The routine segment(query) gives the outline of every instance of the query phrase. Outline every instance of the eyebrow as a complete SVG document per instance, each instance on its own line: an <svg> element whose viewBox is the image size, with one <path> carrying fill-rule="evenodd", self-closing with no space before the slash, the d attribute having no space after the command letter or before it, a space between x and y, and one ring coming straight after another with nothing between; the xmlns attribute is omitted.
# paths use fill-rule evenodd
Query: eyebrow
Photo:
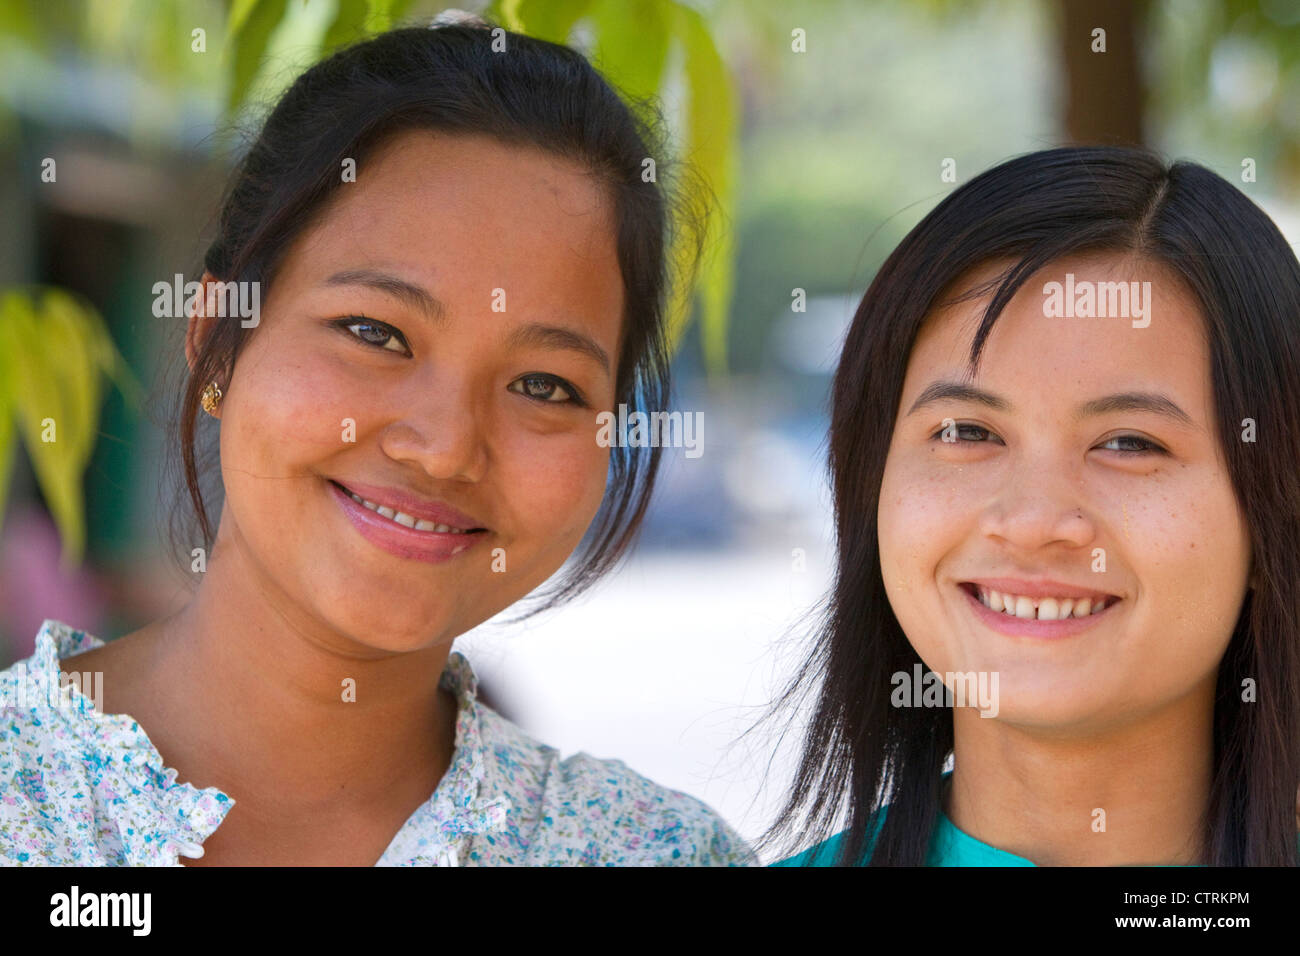
<svg viewBox="0 0 1300 956"><path fill-rule="evenodd" d="M1129 411L1147 412L1164 417L1189 428L1197 428L1193 419L1170 398L1160 393L1140 391L1129 391L1108 395L1085 402L1078 406L1073 415L1075 421L1104 414ZM908 411L909 416L922 408L945 400L964 401L982 405L996 411L1009 411L1012 406L1008 399L960 382L941 380L927 386Z"/></svg>
<svg viewBox="0 0 1300 956"><path fill-rule="evenodd" d="M443 304L421 287L393 275L372 269L352 269L338 272L325 279L326 285L361 285L387 294L421 311L433 320L442 320L446 314ZM569 328L534 323L519 327L512 332L507 343L510 347L539 347L544 349L577 351L595 360L608 375L610 371L610 360L607 352L591 337Z"/></svg>
<svg viewBox="0 0 1300 956"><path fill-rule="evenodd" d="M352 269L338 272L328 277L323 284L330 285L358 285L368 287L384 293L420 311L433 320L441 320L445 314L444 306L425 289L391 274L369 269Z"/></svg>
<svg viewBox="0 0 1300 956"><path fill-rule="evenodd" d="M531 323L516 328L510 335L507 341L508 347L536 347L546 349L575 351L585 355L598 363L608 376L611 371L609 355L595 340L585 334L565 327Z"/></svg>

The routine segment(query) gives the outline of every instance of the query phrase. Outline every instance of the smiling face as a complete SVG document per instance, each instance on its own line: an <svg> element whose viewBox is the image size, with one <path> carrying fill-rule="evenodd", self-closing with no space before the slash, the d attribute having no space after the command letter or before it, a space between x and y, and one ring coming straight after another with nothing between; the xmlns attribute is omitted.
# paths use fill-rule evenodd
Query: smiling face
<svg viewBox="0 0 1300 956"><path fill-rule="evenodd" d="M596 442L598 412L613 406L624 298L611 203L600 183L578 166L549 154L481 137L401 133L360 165L356 182L344 185L318 222L292 245L263 303L260 323L238 359L221 404L220 452L226 497L219 534L287 610L360 644L390 650L411 650L449 641L521 598L557 570L578 544L603 499L609 452Z"/></svg>
<svg viewBox="0 0 1300 956"><path fill-rule="evenodd" d="M997 672L1000 721L1039 728L1096 733L1190 699L1205 704L1244 597L1250 556L1249 539L1218 444L1203 318L1181 283L1156 265L1117 256L1062 259L1025 283L992 328L972 387L1002 399L1001 408L968 398L943 398L912 408L935 381L965 382L969 349L987 297L952 305L929 315L910 356L879 498L879 546L885 588L902 630L927 666L937 672ZM1149 327L1135 329L1132 318L1046 317L1044 284L1065 281L1066 272L1081 282L1150 281L1153 301ZM964 584L998 579L1021 590L1018 614L1034 614L1036 581L1048 595L1067 588L1113 596L1100 614L1066 622L1017 620L985 610ZM1143 407L1076 415L1086 404L1120 392L1162 394L1186 414L1188 423ZM961 282L964 290L997 275L1006 264L994 264Z"/></svg>

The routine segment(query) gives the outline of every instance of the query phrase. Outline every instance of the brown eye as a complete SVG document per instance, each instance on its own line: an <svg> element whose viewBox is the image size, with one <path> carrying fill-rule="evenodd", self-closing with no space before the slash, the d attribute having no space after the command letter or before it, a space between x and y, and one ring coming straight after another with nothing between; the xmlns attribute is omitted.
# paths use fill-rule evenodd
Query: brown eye
<svg viewBox="0 0 1300 956"><path fill-rule="evenodd" d="M338 323L348 330L350 334L369 345L386 350L395 351L401 354L408 354L409 351L399 330L384 323L355 316Z"/></svg>
<svg viewBox="0 0 1300 956"><path fill-rule="evenodd" d="M581 404L576 397L576 390L561 380L549 375L533 374L517 379L509 385L508 389L538 401L553 404Z"/></svg>

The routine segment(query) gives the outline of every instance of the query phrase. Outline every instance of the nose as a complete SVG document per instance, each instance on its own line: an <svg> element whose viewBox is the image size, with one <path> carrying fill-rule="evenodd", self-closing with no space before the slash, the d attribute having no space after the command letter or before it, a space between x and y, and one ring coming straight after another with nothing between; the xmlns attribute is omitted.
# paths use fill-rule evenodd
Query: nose
<svg viewBox="0 0 1300 956"><path fill-rule="evenodd" d="M1054 545L1079 548L1086 546L1096 538L1096 525L1088 510L1081 503L1082 494L1077 485L1055 467L1043 462L1030 466L1026 463L1018 465L1010 479L980 516L980 529L986 536L999 538L1020 550L1031 552Z"/></svg>
<svg viewBox="0 0 1300 956"><path fill-rule="evenodd" d="M476 407L470 383L445 376L415 378L392 396L397 406L391 422L383 430L380 442L382 450L393 460L414 465L434 479L476 482L483 478L487 466L488 450L482 426L482 416Z"/></svg>

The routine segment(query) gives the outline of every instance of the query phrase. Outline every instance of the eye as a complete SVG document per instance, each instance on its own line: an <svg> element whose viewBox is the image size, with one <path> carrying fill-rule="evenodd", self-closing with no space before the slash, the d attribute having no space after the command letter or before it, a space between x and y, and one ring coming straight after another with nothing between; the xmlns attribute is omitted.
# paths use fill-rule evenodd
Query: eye
<svg viewBox="0 0 1300 956"><path fill-rule="evenodd" d="M1167 450L1154 442L1136 435L1119 435L1106 440L1100 447L1116 442L1125 442L1134 443L1139 447L1119 448L1104 448L1122 455L1139 455L1152 453L1167 454ZM978 439L972 442L961 437L962 430L972 430L986 437L992 437L994 433L980 426L967 423L956 423L953 427L955 438L948 444L959 444L982 443L985 439ZM931 440L942 440L944 429L941 428L931 435Z"/></svg>
<svg viewBox="0 0 1300 956"><path fill-rule="evenodd" d="M944 443L951 444L956 444L971 443L965 441L960 437L963 430L966 429L973 430L985 436L992 436L992 432L980 426L968 423L963 423L959 422L952 425L953 439ZM944 428L940 428L930 436L931 440L943 441ZM979 441L974 443L982 443L983 439Z"/></svg>
<svg viewBox="0 0 1300 956"><path fill-rule="evenodd" d="M1151 441L1136 435L1119 435L1106 440L1102 445L1106 445L1112 442L1133 442L1143 447L1136 448L1117 448L1107 449L1123 455L1138 455L1152 453L1167 454L1166 449Z"/></svg>
<svg viewBox="0 0 1300 956"><path fill-rule="evenodd" d="M398 329L386 323L360 316L350 316L335 322L336 327L345 328L354 337L369 345L382 349L409 355L410 351L402 334Z"/></svg>
<svg viewBox="0 0 1300 956"><path fill-rule="evenodd" d="M586 404L575 387L558 377L542 373L532 373L521 377L510 383L508 390L543 403L554 404L571 404L584 407Z"/></svg>

